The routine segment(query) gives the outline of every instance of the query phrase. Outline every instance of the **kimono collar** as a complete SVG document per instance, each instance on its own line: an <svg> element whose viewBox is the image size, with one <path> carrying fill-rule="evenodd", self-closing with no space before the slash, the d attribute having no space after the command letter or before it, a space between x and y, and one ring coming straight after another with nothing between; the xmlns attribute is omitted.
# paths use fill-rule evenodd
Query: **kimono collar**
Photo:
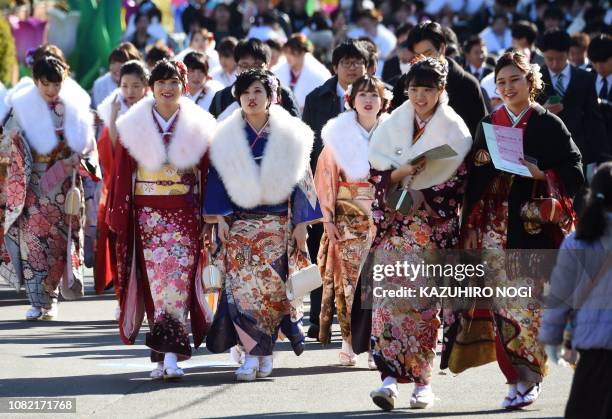
<svg viewBox="0 0 612 419"><path fill-rule="evenodd" d="M30 146L39 154L48 154L57 147L59 141L48 104L41 96L35 84L25 86L16 92L12 99L13 112ZM71 89L66 89L63 85L59 96L64 108L64 114L63 133L68 145L73 152L80 154L84 154L94 149L94 143L93 116L89 109L79 105L71 94Z"/></svg>
<svg viewBox="0 0 612 419"><path fill-rule="evenodd" d="M273 104L270 108L269 126L270 134L264 149L260 166L256 163L247 139L246 123L242 116L242 109L237 109L221 122L211 144L210 156L211 161L218 173L231 200L240 207L248 209L263 205L273 205L281 203L289 198L297 185L303 179L310 167L310 155L314 140L314 135L311 129L299 119L292 116L280 106Z"/></svg>
<svg viewBox="0 0 612 419"><path fill-rule="evenodd" d="M154 98L150 97L141 100L117 120L117 127L119 134L119 140L129 153L141 166L150 171L160 170L164 164L169 163L179 169L187 169L198 165L208 148L208 143L215 130L216 122L212 116L186 97L180 97L180 116L176 121L172 139L167 147L164 142L163 133L160 133L153 115Z"/></svg>

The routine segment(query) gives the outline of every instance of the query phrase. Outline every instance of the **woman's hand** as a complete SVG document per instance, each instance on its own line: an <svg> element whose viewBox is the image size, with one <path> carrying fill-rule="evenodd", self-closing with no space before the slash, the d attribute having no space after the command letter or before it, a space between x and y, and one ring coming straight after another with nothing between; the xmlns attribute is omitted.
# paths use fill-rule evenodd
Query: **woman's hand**
<svg viewBox="0 0 612 419"><path fill-rule="evenodd" d="M121 108L121 102L119 96L120 95L116 95L112 103L111 104L111 117L114 122L117 118Z"/></svg>
<svg viewBox="0 0 612 419"><path fill-rule="evenodd" d="M537 165L528 161L524 159L520 159L521 163L528 168L534 180L546 180L546 176L544 172L543 171L539 169Z"/></svg>
<svg viewBox="0 0 612 419"><path fill-rule="evenodd" d="M296 241L297 248L302 252L306 252L307 249L306 242L308 236L307 231L307 226L304 222L295 226L292 234L292 238Z"/></svg>
<svg viewBox="0 0 612 419"><path fill-rule="evenodd" d="M324 226L325 232L331 244L335 244L337 241L342 240L342 237L339 232L337 228L333 222L324 222Z"/></svg>
<svg viewBox="0 0 612 419"><path fill-rule="evenodd" d="M220 219L217 224L217 234L221 242L224 243L229 239L229 226L228 224L223 217L220 217Z"/></svg>
<svg viewBox="0 0 612 419"><path fill-rule="evenodd" d="M67 158L62 160L64 167L66 173L70 173L77 168L80 163L80 158L75 154L73 154L73 155Z"/></svg>
<svg viewBox="0 0 612 419"><path fill-rule="evenodd" d="M422 158L413 163L404 165L394 170L391 174L391 183L397 183L406 177L411 176L415 176L424 170L426 163L426 159Z"/></svg>
<svg viewBox="0 0 612 419"><path fill-rule="evenodd" d="M471 229L466 231L466 233L463 240L463 248L467 250L472 250L477 249L478 245L478 240L477 233L475 230Z"/></svg>

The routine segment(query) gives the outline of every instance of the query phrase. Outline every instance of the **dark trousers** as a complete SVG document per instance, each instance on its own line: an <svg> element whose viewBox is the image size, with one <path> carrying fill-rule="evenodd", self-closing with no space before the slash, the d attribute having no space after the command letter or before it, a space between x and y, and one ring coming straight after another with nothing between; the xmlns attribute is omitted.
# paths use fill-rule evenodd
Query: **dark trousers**
<svg viewBox="0 0 612 419"><path fill-rule="evenodd" d="M309 234L307 244L312 263L317 264L317 257L323 232L323 224L314 224L309 230ZM311 324L319 325L319 320L321 308L322 292L322 286L310 292L310 308L309 319Z"/></svg>
<svg viewBox="0 0 612 419"><path fill-rule="evenodd" d="M590 350L579 350L580 357L576 368L568 401L565 412L565 418L572 419L581 419L585 418L594 419L608 419L612 418L612 391L609 384L612 383L612 350L600 349L592 349Z"/></svg>

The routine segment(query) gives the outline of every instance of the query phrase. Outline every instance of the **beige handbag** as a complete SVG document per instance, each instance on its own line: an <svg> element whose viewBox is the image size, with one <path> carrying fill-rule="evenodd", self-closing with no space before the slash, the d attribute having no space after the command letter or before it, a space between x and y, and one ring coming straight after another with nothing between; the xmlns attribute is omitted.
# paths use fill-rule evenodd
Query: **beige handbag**
<svg viewBox="0 0 612 419"><path fill-rule="evenodd" d="M70 189L66 194L64 206L65 213L72 216L76 216L80 214L81 204L81 199L82 199L80 190L76 186L76 179L77 169L73 169L72 180L72 184Z"/></svg>
<svg viewBox="0 0 612 419"><path fill-rule="evenodd" d="M322 287L322 280L318 266L314 264L312 264L307 267L295 272L291 275L289 277L286 283L286 292L287 298L291 301L301 301L304 296L317 288Z"/></svg>
<svg viewBox="0 0 612 419"><path fill-rule="evenodd" d="M206 257L206 265L202 269L201 279L205 294L208 293L220 291L223 287L222 274L218 267L213 264L213 259L209 249L207 247L205 251ZM214 226L211 231L211 235L214 239Z"/></svg>

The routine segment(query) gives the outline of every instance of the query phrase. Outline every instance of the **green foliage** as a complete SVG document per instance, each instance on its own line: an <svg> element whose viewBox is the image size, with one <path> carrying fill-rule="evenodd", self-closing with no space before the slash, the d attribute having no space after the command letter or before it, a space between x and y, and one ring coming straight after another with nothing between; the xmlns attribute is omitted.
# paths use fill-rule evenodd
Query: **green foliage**
<svg viewBox="0 0 612 419"><path fill-rule="evenodd" d="M4 16L0 14L0 81L6 85L11 84L13 71L16 61L15 42L8 22Z"/></svg>

